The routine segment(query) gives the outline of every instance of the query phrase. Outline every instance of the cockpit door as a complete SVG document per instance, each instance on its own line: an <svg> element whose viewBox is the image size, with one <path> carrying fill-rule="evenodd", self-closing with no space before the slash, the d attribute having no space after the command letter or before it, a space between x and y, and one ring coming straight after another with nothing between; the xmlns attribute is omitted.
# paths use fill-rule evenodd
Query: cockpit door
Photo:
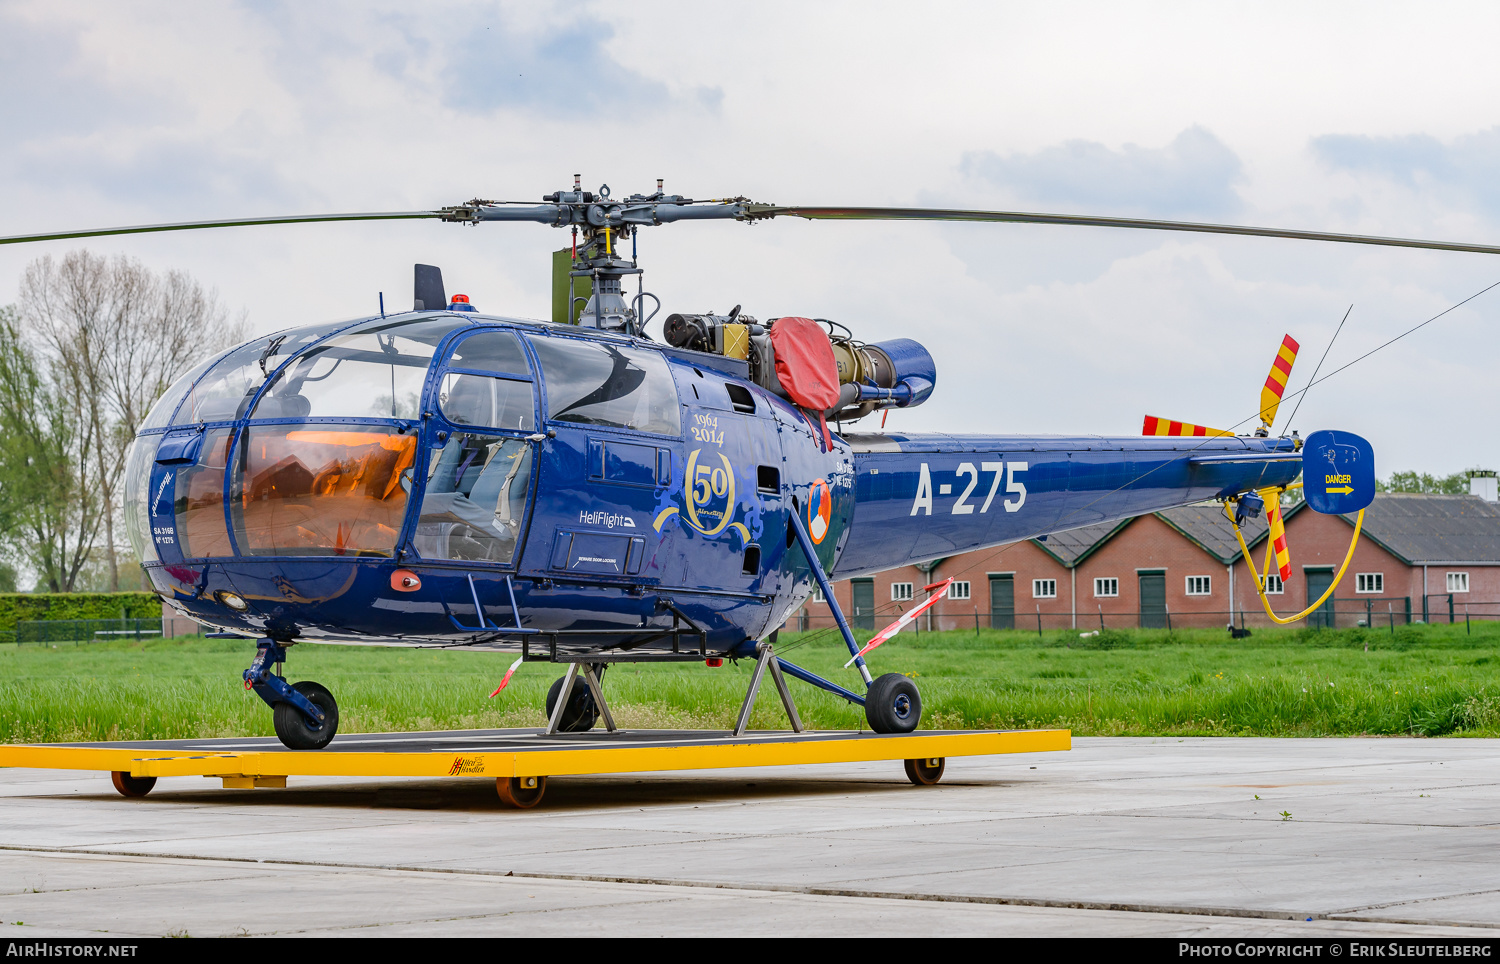
<svg viewBox="0 0 1500 964"><path fill-rule="evenodd" d="M423 560L457 561L486 566L509 567L518 566L533 503L538 456L537 395L529 361L514 332L489 329L469 335L457 342L436 377L434 412L426 431L429 447L421 504L411 546Z"/></svg>

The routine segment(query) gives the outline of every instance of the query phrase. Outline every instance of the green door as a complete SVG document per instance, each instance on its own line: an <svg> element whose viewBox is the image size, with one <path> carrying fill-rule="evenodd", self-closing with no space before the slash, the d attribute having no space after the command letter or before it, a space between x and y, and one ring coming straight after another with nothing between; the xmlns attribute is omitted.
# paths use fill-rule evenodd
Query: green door
<svg viewBox="0 0 1500 964"><path fill-rule="evenodd" d="M1165 581L1165 571L1138 573L1140 605L1140 627L1145 628L1167 628L1167 615Z"/></svg>
<svg viewBox="0 0 1500 964"><path fill-rule="evenodd" d="M852 587L852 601L854 612L849 615L852 627L860 629L873 629L875 609L874 596L874 584L872 579L855 579L851 581Z"/></svg>
<svg viewBox="0 0 1500 964"><path fill-rule="evenodd" d="M1015 629L1014 575L1009 574L989 575L990 605L990 619L991 627L997 629Z"/></svg>
<svg viewBox="0 0 1500 964"><path fill-rule="evenodd" d="M1304 572L1307 586L1307 604L1311 604L1327 591L1333 580L1333 568L1305 568ZM1317 628L1333 628L1335 624L1334 599L1331 597L1316 611L1307 616L1307 626Z"/></svg>

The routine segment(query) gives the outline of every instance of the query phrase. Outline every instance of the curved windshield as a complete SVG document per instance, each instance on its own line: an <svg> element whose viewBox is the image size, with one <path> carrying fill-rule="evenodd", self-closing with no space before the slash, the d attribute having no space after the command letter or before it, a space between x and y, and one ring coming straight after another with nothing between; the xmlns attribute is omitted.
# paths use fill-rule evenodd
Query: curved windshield
<svg viewBox="0 0 1500 964"><path fill-rule="evenodd" d="M658 353L614 344L567 338L537 338L530 339L540 362L547 389L548 418L552 420L621 427L662 434L680 433L679 408L675 386L664 358Z"/></svg>
<svg viewBox="0 0 1500 964"><path fill-rule="evenodd" d="M232 556L224 510L224 488L228 454L233 432L228 427L208 430L204 435L196 462L176 468L174 510L178 543L184 558Z"/></svg>
<svg viewBox="0 0 1500 964"><path fill-rule="evenodd" d="M235 464L232 512L241 552L250 555L393 555L405 511L416 447L416 438L382 426L325 424L316 426L254 425L248 426Z"/></svg>
<svg viewBox="0 0 1500 964"><path fill-rule="evenodd" d="M259 402L253 415L254 419L320 417L372 417L416 419L421 412L421 396L426 374L438 344L451 331L470 322L449 315L415 321L389 322L340 335L306 352L280 373Z"/></svg>
<svg viewBox="0 0 1500 964"><path fill-rule="evenodd" d="M508 564L514 559L531 479L531 446L525 440L456 432L431 456L425 490L413 546L423 558L464 560Z"/></svg>
<svg viewBox="0 0 1500 964"><path fill-rule="evenodd" d="M189 389L206 370L220 358L221 354L202 361L176 380L155 403L140 426L137 431L163 427L167 425L178 404Z"/></svg>
<svg viewBox="0 0 1500 964"><path fill-rule="evenodd" d="M130 542L138 560L142 563L156 562L158 558L152 533L149 508L150 496L150 477L157 448L161 440L160 436L149 436L136 439L129 449L125 474L124 497L125 525Z"/></svg>
<svg viewBox="0 0 1500 964"><path fill-rule="evenodd" d="M251 341L231 351L215 364L190 391L172 421L173 425L232 420L242 417L246 407L269 373L288 357L324 336L329 326L323 325L291 330Z"/></svg>

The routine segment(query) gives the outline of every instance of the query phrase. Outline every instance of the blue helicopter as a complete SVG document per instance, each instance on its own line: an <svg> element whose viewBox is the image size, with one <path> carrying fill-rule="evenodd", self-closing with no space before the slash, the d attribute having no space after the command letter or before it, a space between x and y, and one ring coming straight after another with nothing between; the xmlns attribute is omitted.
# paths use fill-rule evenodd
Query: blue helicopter
<svg viewBox="0 0 1500 964"><path fill-rule="evenodd" d="M1290 485L1303 469L1302 439L1256 435L1078 437L854 432L848 426L879 411L922 405L938 381L932 354L910 338L867 344L838 324L795 316L760 321L740 312L667 315L663 343L644 335L661 302L642 285L640 264L622 248L643 228L677 221L780 217L1044 223L1239 234L1500 253L1486 246L1179 222L961 210L790 207L652 193L613 200L607 187L588 192L575 185L532 204L478 200L437 210L192 222L0 238L3 243L270 223L431 218L458 223L519 220L572 229L573 244L554 258L554 316L550 323L482 313L462 295L447 296L439 269L416 265L413 310L295 329L252 340L199 364L170 387L147 416L128 456L125 499L128 533L155 590L169 607L228 634L258 641L244 684L270 705L280 741L296 750L326 747L338 730L338 702L321 684L285 681L280 669L294 643L325 642L518 651L523 659L568 665L548 694L549 732L589 730L601 715L613 730L602 684L605 669L617 662L756 660L756 667L736 731L743 732L760 681L769 673L800 730L784 674L861 705L874 732L911 732L922 716L917 684L901 673L872 677L832 591L831 581L1209 499L1232 501L1241 515L1257 511L1256 491ZM858 693L774 655L775 632L816 587L829 602L865 688ZM1323 507L1342 512L1362 507L1347 499Z"/></svg>

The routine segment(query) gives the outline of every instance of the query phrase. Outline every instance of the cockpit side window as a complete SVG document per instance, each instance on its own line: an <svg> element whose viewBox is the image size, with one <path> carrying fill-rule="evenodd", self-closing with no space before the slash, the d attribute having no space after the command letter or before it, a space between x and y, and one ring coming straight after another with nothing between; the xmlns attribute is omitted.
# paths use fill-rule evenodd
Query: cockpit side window
<svg viewBox="0 0 1500 964"><path fill-rule="evenodd" d="M530 366L518 338L510 331L479 331L466 337L455 346L448 363L450 368L481 372L529 376Z"/></svg>
<svg viewBox="0 0 1500 964"><path fill-rule="evenodd" d="M535 337L530 340L541 364L547 391L548 418L557 421L628 428L646 432L675 435L680 432L679 404L676 389L665 360L657 353L623 345L568 338Z"/></svg>
<svg viewBox="0 0 1500 964"><path fill-rule="evenodd" d="M517 548L531 481L532 447L526 440L455 432L430 457L427 482L412 545L423 558L476 561L507 565L512 562Z"/></svg>
<svg viewBox="0 0 1500 964"><path fill-rule="evenodd" d="M457 424L494 427L516 431L532 431L534 423L534 404L531 382L458 372L449 372L444 375L439 392L439 408L448 420Z"/></svg>

